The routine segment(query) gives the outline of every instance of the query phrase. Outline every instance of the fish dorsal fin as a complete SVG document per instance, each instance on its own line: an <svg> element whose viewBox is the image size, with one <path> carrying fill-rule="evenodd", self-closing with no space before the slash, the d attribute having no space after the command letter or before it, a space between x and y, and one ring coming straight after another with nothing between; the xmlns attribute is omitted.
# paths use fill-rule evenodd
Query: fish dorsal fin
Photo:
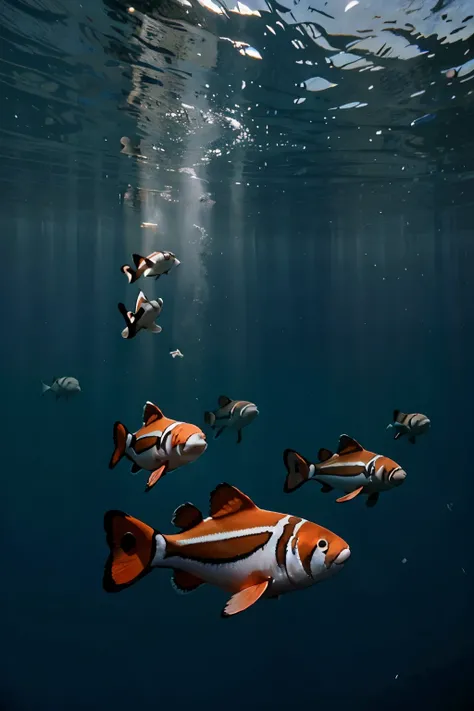
<svg viewBox="0 0 474 711"><path fill-rule="evenodd" d="M135 253L131 255L134 262L136 268L139 268L141 262L144 258L140 255Z"/></svg>
<svg viewBox="0 0 474 711"><path fill-rule="evenodd" d="M331 458L333 456L333 452L325 448L321 448L318 453L318 459L320 462L324 462Z"/></svg>
<svg viewBox="0 0 474 711"><path fill-rule="evenodd" d="M235 487L226 483L221 483L211 492L210 499L210 516L215 519L231 515L243 510L258 509L252 500Z"/></svg>
<svg viewBox="0 0 474 711"><path fill-rule="evenodd" d="M203 521L203 517L201 511L195 506L189 502L186 502L179 506L174 512L171 523L184 531L186 531L196 526Z"/></svg>
<svg viewBox="0 0 474 711"><path fill-rule="evenodd" d="M143 304L148 303L148 300L144 294L141 290L138 295L136 303L135 312L138 313L138 312L143 305Z"/></svg>
<svg viewBox="0 0 474 711"><path fill-rule="evenodd" d="M393 420L396 422L401 423L404 419L406 417L405 413L401 412L401 411L396 409L396 410L393 411Z"/></svg>
<svg viewBox="0 0 474 711"><path fill-rule="evenodd" d="M220 397L219 395L218 401L219 407L224 407L233 401L227 396L223 395L221 395Z"/></svg>
<svg viewBox="0 0 474 711"><path fill-rule="evenodd" d="M363 447L354 439L345 434L342 434L339 439L339 443L337 453L339 455L347 455L352 453L357 452L363 451Z"/></svg>
<svg viewBox="0 0 474 711"><path fill-rule="evenodd" d="M164 416L161 410L154 404L148 401L147 401L144 407L143 414L143 419L144 427L154 422L163 418Z"/></svg>

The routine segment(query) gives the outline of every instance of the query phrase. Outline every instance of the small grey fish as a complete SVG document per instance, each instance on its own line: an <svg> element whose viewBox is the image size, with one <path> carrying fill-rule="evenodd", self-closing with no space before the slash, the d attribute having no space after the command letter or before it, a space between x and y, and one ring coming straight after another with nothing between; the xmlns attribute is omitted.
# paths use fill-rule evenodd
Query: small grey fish
<svg viewBox="0 0 474 711"><path fill-rule="evenodd" d="M408 435L408 441L414 445L416 442L416 437L427 432L430 429L431 423L427 416L420 413L407 414L395 409L393 415L394 423L388 425L387 430L392 428L395 430L394 439L396 440L404 435Z"/></svg>
<svg viewBox="0 0 474 711"><path fill-rule="evenodd" d="M242 441L242 429L249 424L258 416L259 412L256 405L248 401L239 401L233 400L222 394L218 399L219 408L212 412L208 411L204 413L204 421L214 429L217 429L214 439L218 438L227 427L238 430L237 444Z"/></svg>
<svg viewBox="0 0 474 711"><path fill-rule="evenodd" d="M49 391L53 392L56 396L56 400L64 396L67 400L72 395L82 391L79 382L76 378L68 376L68 377L53 378L53 383L49 386L42 382L42 395Z"/></svg>
<svg viewBox="0 0 474 711"><path fill-rule="evenodd" d="M126 325L121 334L124 339L133 339L140 330L147 330L156 333L161 333L162 327L155 323L155 319L160 315L163 305L163 299L153 300L148 300L141 290L136 303L135 312L128 311L123 303L118 303L118 308L125 321Z"/></svg>

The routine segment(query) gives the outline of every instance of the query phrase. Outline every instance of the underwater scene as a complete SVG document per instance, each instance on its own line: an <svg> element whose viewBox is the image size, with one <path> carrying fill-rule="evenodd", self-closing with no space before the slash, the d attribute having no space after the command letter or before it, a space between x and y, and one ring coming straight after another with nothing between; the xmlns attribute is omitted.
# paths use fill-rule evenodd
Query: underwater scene
<svg viewBox="0 0 474 711"><path fill-rule="evenodd" d="M139 711L205 709L209 711L396 711L474 711L474 583L472 435L474 379L474 1L464 0L3 0L0 4L0 210L3 324L1 367L3 458L1 534L2 550L0 711Z"/></svg>

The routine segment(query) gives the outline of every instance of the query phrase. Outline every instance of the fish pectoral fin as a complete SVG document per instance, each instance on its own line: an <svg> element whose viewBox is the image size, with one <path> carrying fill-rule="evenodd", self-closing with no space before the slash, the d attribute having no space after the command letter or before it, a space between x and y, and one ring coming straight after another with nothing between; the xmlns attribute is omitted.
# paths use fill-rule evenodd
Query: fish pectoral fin
<svg viewBox="0 0 474 711"><path fill-rule="evenodd" d="M370 508L370 507L374 507L377 503L379 499L379 492L375 492L369 496L366 502L366 506Z"/></svg>
<svg viewBox="0 0 474 711"><path fill-rule="evenodd" d="M240 429L239 428L237 438L237 442L238 444L242 442L242 430Z"/></svg>
<svg viewBox="0 0 474 711"><path fill-rule="evenodd" d="M150 259L146 257L145 256L144 260L147 267L152 269L155 265L153 261Z"/></svg>
<svg viewBox="0 0 474 711"><path fill-rule="evenodd" d="M333 489L333 487L328 484L324 483L323 483L321 488L321 492L324 493L328 493L332 491Z"/></svg>
<svg viewBox="0 0 474 711"><path fill-rule="evenodd" d="M152 324L152 325L148 327L148 330L154 333L161 333L162 331L162 327L155 323Z"/></svg>
<svg viewBox="0 0 474 711"><path fill-rule="evenodd" d="M229 617L242 612L255 603L264 594L268 587L270 581L270 577L260 583L255 584L240 591L232 596L224 608L221 614L222 617Z"/></svg>
<svg viewBox="0 0 474 711"><path fill-rule="evenodd" d="M359 494L363 491L363 487L361 486L353 491L335 500L339 503L349 501L356 497Z"/></svg>
<svg viewBox="0 0 474 711"><path fill-rule="evenodd" d="M225 428L223 427L217 430L215 436L214 434L214 439L216 439L221 435Z"/></svg>
<svg viewBox="0 0 474 711"><path fill-rule="evenodd" d="M415 436L412 436L408 438L408 440L411 444L415 444L416 443L416 439Z"/></svg>
<svg viewBox="0 0 474 711"><path fill-rule="evenodd" d="M159 480L161 478L166 474L167 465L166 464L153 471L150 475L146 486L145 491L146 492L150 491Z"/></svg>
<svg viewBox="0 0 474 711"><path fill-rule="evenodd" d="M186 594L192 592L200 586L205 583L202 579L188 572L181 570L175 570L171 579L172 585L177 592L181 594Z"/></svg>
<svg viewBox="0 0 474 711"><path fill-rule="evenodd" d="M137 464L134 462L132 465L131 469L131 473L134 475L141 471L141 467Z"/></svg>

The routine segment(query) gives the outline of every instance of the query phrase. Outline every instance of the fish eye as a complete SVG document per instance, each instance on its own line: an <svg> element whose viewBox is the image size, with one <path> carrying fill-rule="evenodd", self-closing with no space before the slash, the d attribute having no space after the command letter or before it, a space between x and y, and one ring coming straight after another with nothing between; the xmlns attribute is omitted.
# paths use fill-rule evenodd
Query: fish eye
<svg viewBox="0 0 474 711"><path fill-rule="evenodd" d="M327 550L328 546L328 542L324 539L320 539L318 542L318 548Z"/></svg>

